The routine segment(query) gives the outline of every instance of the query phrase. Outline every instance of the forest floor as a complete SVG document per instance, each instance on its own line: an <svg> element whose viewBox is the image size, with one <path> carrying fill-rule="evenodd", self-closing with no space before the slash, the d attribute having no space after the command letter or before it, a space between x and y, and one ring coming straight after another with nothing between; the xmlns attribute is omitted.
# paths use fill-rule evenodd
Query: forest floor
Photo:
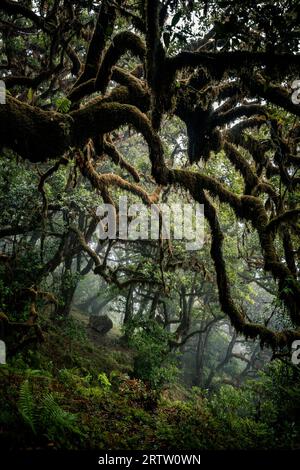
<svg viewBox="0 0 300 470"><path fill-rule="evenodd" d="M48 318L43 321L44 342L37 348L29 349L11 359L7 365L0 367L1 406L0 411L0 444L9 449L116 449L161 448L172 447L172 439L175 448L178 444L176 433L184 428L178 425L180 420L190 420L186 414L193 410L184 407L184 403L166 402L162 406L161 395L140 380L131 378L135 353L120 342L121 331L114 329L105 337L88 327L88 318L79 311L73 310L71 317L65 322L54 326ZM200 429L201 414L195 422L191 424L195 430L186 428L187 439L196 429ZM186 443L182 442L183 448L192 446Z"/></svg>
<svg viewBox="0 0 300 470"><path fill-rule="evenodd" d="M41 320L45 341L34 348L28 349L18 354L5 365L0 366L0 445L9 450L28 449L92 449L107 450L114 449L153 450L174 449L178 450L256 448L273 446L267 426L249 418L237 418L232 414L224 415L222 408L218 417L212 413L208 400L200 389L187 391L177 383L158 391L133 375L135 352L124 346L120 340L121 333L116 329L110 332L105 338L89 328L87 319L82 313L75 310L68 320L55 324L48 317ZM232 407L232 396L230 396L230 406Z"/></svg>
<svg viewBox="0 0 300 470"><path fill-rule="evenodd" d="M127 358L129 352L130 354L130 350L124 346L120 340L122 336L122 332L118 327L114 326L107 334L103 335L98 332L94 329L89 326L89 316L84 313L76 308L71 309L71 318L72 318L79 322L82 327L86 329L87 335L89 339L96 346L108 348L109 350L113 350L120 351L124 353Z"/></svg>

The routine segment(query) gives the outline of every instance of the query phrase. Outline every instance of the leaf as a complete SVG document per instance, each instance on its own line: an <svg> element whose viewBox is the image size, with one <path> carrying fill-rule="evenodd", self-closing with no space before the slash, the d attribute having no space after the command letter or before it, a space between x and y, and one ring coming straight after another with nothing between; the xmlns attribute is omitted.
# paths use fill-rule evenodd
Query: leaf
<svg viewBox="0 0 300 470"><path fill-rule="evenodd" d="M28 379L26 379L22 384L20 388L19 400L18 405L19 411L22 416L24 420L30 427L35 434L36 430L35 427L36 421L34 406L34 401Z"/></svg>
<svg viewBox="0 0 300 470"><path fill-rule="evenodd" d="M113 27L114 26L110 25L106 28L105 32L105 36L107 40L108 39L112 36L113 32Z"/></svg>
<svg viewBox="0 0 300 470"><path fill-rule="evenodd" d="M33 94L33 89L31 88L29 88L27 95L27 100L29 104L31 104L33 99L34 93Z"/></svg>
<svg viewBox="0 0 300 470"><path fill-rule="evenodd" d="M67 98L65 97L61 97L63 98L58 98L55 103L57 111L64 114L68 113L69 110L71 105L71 101Z"/></svg>
<svg viewBox="0 0 300 470"><path fill-rule="evenodd" d="M182 15L182 11L180 9L174 16L172 19L171 26L174 27L176 26L180 19Z"/></svg>
<svg viewBox="0 0 300 470"><path fill-rule="evenodd" d="M171 36L169 32L164 32L163 35L163 40L166 48L168 48L170 43Z"/></svg>

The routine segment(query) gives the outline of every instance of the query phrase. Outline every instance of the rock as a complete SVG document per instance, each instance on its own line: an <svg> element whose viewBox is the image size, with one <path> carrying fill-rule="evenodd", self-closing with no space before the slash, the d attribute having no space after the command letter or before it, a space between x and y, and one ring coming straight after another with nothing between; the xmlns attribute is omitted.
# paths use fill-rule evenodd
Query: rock
<svg viewBox="0 0 300 470"><path fill-rule="evenodd" d="M98 316L100 315L90 315L89 320L89 327L95 330L99 333L103 335L104 335L110 331L113 327L113 323L111 319L106 315Z"/></svg>

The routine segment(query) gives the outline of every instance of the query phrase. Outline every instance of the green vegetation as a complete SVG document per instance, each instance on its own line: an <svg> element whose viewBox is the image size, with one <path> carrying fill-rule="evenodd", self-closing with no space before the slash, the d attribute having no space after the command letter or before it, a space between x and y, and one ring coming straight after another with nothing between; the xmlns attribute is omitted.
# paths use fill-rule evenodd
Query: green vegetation
<svg viewBox="0 0 300 470"><path fill-rule="evenodd" d="M13 451L28 449L112 450L117 449L185 450L278 449L300 450L300 310L300 66L299 0L17 0L0 0L0 438L0 444ZM126 198L128 213L122 214Z"/></svg>
<svg viewBox="0 0 300 470"><path fill-rule="evenodd" d="M48 338L41 352L29 350L15 357L11 363L0 368L1 390L1 441L11 449L134 449L138 448L149 449L205 449L263 449L288 448L299 449L300 428L299 424L300 402L299 371L294 367L284 365L279 361L275 361L256 380L248 382L238 390L230 385L224 385L218 390L209 394L196 387L188 391L181 386L166 382L160 392L150 383L137 378L131 378L134 351L127 351L128 362L124 361L125 354L120 355L119 362L115 362L117 351L110 345L103 348L101 358L89 353L95 349L95 344L83 335L75 339L68 325L64 325L59 332L48 330ZM75 366L75 357L69 367L60 368L61 361L65 354L64 347L67 338L73 343L73 351L81 350L81 362ZM85 332L82 325L77 324L77 328ZM58 342L61 334L65 343ZM53 349L53 337L57 342Z"/></svg>

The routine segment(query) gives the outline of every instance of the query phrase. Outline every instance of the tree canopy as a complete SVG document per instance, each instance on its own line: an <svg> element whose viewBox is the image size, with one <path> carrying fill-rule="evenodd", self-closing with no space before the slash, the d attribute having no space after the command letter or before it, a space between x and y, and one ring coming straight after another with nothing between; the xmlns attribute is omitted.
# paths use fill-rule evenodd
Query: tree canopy
<svg viewBox="0 0 300 470"><path fill-rule="evenodd" d="M107 255L101 257L92 241L98 221L95 209L99 200L117 205L117 196L124 190L148 205L171 194L173 198L186 197L203 204L209 233L210 257L221 309L237 332L276 349L288 346L300 336L299 231L299 172L300 104L293 98L293 83L300 73L299 38L299 14L296 1L233 2L229 1L125 1L20 1L2 0L1 5L1 74L6 86L6 103L0 106L0 140L4 163L18 156L17 165L26 165L29 180L21 185L16 176L6 176L8 186L25 205L16 218L8 213L0 232L2 237L38 237L41 253L40 264L34 268L31 260L28 269L35 269L15 305L25 296L31 303L31 323L36 323L34 301L39 297L54 300L51 293L40 290L41 279L65 263L69 272L73 259L83 254L90 258L83 270L92 269L109 283L121 289L150 282L148 273L142 273L137 264L131 272L121 262L117 270L107 264ZM285 321L276 326L269 325L268 318L254 319L233 291L228 256L224 247L227 235L221 218L227 210L227 217L240 231L247 230L249 255L253 260L250 278L255 281L268 276L273 279ZM149 249L160 264L161 278L157 282L160 295L167 295L168 281L164 277L174 262L186 262L192 271L200 255L178 255L163 243ZM1 259L5 272L9 273L16 258L13 252L3 253ZM29 206L28 202L33 192L33 177L43 204ZM64 167L68 169L67 196L62 194ZM142 162L128 144L131 138L144 157ZM37 174L32 177L32 164L37 164ZM57 218L64 223L56 231ZM10 316L3 305L3 315Z"/></svg>

